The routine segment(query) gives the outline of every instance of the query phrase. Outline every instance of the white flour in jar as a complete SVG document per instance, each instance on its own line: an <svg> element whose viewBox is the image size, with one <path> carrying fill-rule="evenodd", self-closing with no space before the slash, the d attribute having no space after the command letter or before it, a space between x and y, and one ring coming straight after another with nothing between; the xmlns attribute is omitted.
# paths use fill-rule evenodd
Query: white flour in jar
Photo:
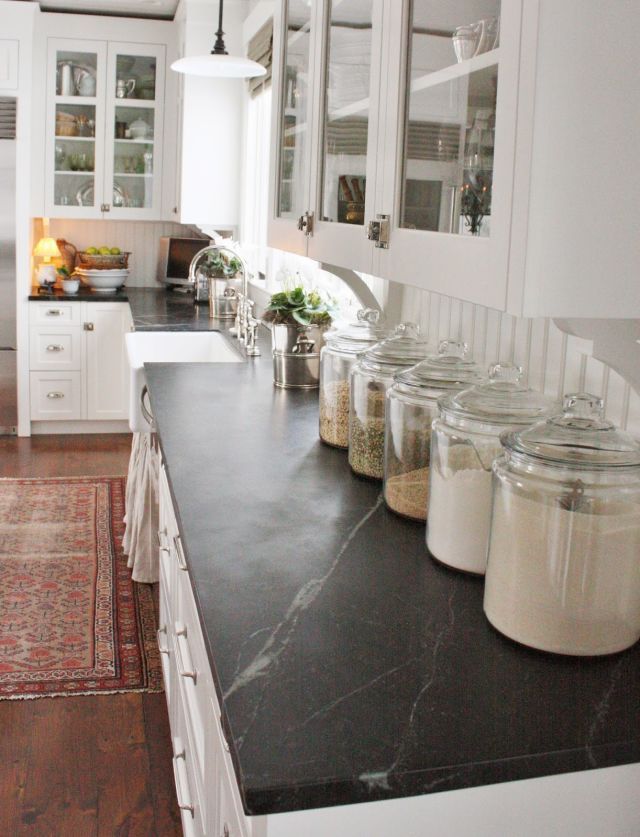
<svg viewBox="0 0 640 837"><path fill-rule="evenodd" d="M438 561L460 570L484 575L486 564L491 512L492 482L491 470L484 470L474 448L469 445L450 446L446 454L446 468L432 462L430 475L429 504L427 531L427 545L430 552ZM490 466L493 456L498 456L501 450L499 445L482 454Z"/></svg>
<svg viewBox="0 0 640 837"><path fill-rule="evenodd" d="M575 655L591 655L612 653L629 647L640 638L640 507L630 504L589 501L587 512L565 509L558 503L535 502L498 486L494 503L484 602L485 613L492 625L506 635L528 646L552 652Z"/></svg>

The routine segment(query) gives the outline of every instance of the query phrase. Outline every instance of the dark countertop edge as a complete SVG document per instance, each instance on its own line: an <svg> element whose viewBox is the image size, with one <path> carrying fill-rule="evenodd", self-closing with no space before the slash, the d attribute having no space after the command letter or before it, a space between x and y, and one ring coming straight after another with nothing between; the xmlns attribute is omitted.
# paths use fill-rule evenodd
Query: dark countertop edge
<svg viewBox="0 0 640 837"><path fill-rule="evenodd" d="M246 791L239 782L243 804L247 816L271 815L280 813L404 798L545 777L635 763L640 760L640 738L636 742L601 745L596 747L510 757L485 762L445 765L427 771L396 773L397 777L402 779L402 788L395 788L396 782L389 782L385 774L376 775L351 782L335 781L330 778L320 784L300 784L295 788L267 788ZM292 803L299 791L301 798L298 804Z"/></svg>
<svg viewBox="0 0 640 837"><path fill-rule="evenodd" d="M105 293L99 292L94 292L89 289L83 289L74 294L66 294L61 291L57 291L51 294L39 294L29 293L28 300L30 301L52 303L50 302L81 302L85 301L98 302L129 302L129 298L126 290Z"/></svg>

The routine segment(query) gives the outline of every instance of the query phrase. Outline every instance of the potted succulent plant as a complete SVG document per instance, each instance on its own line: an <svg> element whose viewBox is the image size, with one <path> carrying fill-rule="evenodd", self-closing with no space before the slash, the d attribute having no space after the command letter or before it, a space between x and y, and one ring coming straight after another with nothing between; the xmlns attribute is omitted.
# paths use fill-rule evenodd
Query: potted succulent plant
<svg viewBox="0 0 640 837"><path fill-rule="evenodd" d="M64 265L57 268L57 273L61 282L63 293L70 295L78 293L80 281L76 274L70 274L68 268Z"/></svg>
<svg viewBox="0 0 640 837"><path fill-rule="evenodd" d="M306 291L301 285L292 289L273 294L267 307L263 319L271 326L274 367L274 382L276 386L287 388L301 388L310 389L319 387L319 373L320 351L324 343L324 334L332 322L332 306L315 291Z"/></svg>

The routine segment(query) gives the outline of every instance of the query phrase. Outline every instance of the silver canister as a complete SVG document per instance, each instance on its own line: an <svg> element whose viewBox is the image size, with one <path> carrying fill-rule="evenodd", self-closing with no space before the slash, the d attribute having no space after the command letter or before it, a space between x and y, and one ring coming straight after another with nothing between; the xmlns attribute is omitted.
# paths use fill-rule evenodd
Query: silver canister
<svg viewBox="0 0 640 837"><path fill-rule="evenodd" d="M235 319L238 303L237 290L232 281L224 278L209 277L208 282L208 290L209 312L210 318L215 318L223 320Z"/></svg>
<svg viewBox="0 0 640 837"><path fill-rule="evenodd" d="M282 388L292 388L313 389L319 387L320 365L320 351L324 344L324 334L326 327L314 325L307 326L284 324L273 324L272 329L272 337L274 380L275 385Z"/></svg>

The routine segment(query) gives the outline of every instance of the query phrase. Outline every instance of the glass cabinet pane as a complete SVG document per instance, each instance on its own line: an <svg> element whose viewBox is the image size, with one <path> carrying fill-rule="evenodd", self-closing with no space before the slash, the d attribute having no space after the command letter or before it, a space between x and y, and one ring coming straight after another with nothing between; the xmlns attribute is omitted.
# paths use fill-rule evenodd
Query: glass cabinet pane
<svg viewBox="0 0 640 837"><path fill-rule="evenodd" d="M330 0L327 45L322 166L321 220L363 225L365 206L371 58L373 0Z"/></svg>
<svg viewBox="0 0 640 837"><path fill-rule="evenodd" d="M95 206L95 149L96 107L95 103L98 67L98 57L96 53L63 49L57 49L55 55L55 112L54 153L53 157L54 173L53 201L55 206Z"/></svg>
<svg viewBox="0 0 640 837"><path fill-rule="evenodd" d="M116 58L116 72L115 87L111 94L120 99L140 99L154 101L156 97L156 57L134 55L118 54Z"/></svg>
<svg viewBox="0 0 640 837"><path fill-rule="evenodd" d="M402 163L402 194L399 225L404 228L487 237L490 233L496 103L498 79L498 56L500 0L460 0L452 1L413 0L412 9L407 76L409 80L404 124L404 151Z"/></svg>
<svg viewBox="0 0 640 837"><path fill-rule="evenodd" d="M285 59L283 76L282 107L279 146L279 164L277 213L281 218L301 215L305 211L304 200L306 179L304 170L307 151L310 109L308 84L311 30L311 4L303 0L288 0L286 7Z"/></svg>
<svg viewBox="0 0 640 837"><path fill-rule="evenodd" d="M117 105L115 109L114 139L113 182L112 204L114 209L121 208L150 208L153 204L154 147L155 111L150 108L139 108L128 105Z"/></svg>

